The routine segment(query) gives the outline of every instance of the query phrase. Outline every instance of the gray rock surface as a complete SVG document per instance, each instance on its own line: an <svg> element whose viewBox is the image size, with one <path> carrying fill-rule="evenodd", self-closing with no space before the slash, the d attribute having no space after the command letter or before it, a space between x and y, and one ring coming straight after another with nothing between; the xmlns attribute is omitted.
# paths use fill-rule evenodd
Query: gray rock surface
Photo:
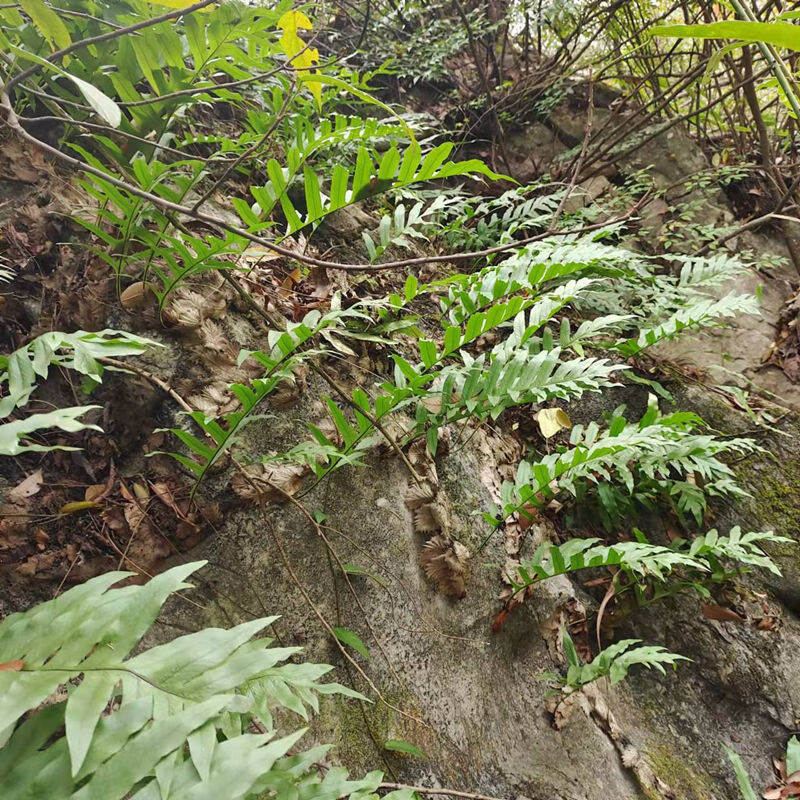
<svg viewBox="0 0 800 800"><path fill-rule="evenodd" d="M699 599L686 594L631 616L617 633L659 643L694 660L664 677L646 671L613 688L601 683L597 691L615 719L616 740L602 719L576 710L559 730L547 708L548 684L541 675L563 669L547 633L549 620L573 597L596 609L599 597L587 595L582 578L545 581L522 607L510 615L498 634L490 630L499 608L500 568L505 558L501 533L479 550L489 530L478 514L490 507L492 488L485 481L503 467L491 462L494 444L479 433L436 463L453 535L473 553L466 597L459 602L440 596L418 566L422 541L403 502L409 479L405 466L393 455L374 451L365 468L344 468L302 500L309 510L325 510L327 534L336 554L333 559L307 519L289 504L272 505L266 518L250 506L229 511L217 533L189 555L192 559L208 559L200 589L188 595L194 603L175 601L164 616L158 637L211 624L228 626L254 615L282 614L275 630L282 644L304 644L308 658L336 665L335 678L377 698L356 671L345 663L308 602L331 624L354 630L370 650L371 660L355 657L390 705L327 698L309 737L335 743L331 758L358 772L380 767L395 781L445 786L508 798L522 795L532 800L664 797L730 800L737 798L732 771L721 746L727 743L741 753L758 786L771 781L771 757L779 755L800 711L800 674L797 665L800 625L792 610L770 595L767 601L779 620L775 630L759 630L749 623L717 622L702 617ZM248 430L243 445L253 454L280 446L316 408L313 389L296 409ZM742 426L741 418L703 393L690 389L679 405L696 407L717 425ZM594 418L626 399L634 409L643 401L639 391L616 390L578 405L574 418ZM774 515L755 501L720 517L723 530L732 521L775 524ZM427 755L425 761L381 749L390 738L413 742ZM642 785L631 765L647 765L671 793ZM384 582L351 575L349 587L334 562L358 564ZM747 583L735 588L736 595L753 598L768 585ZM789 549L780 557L789 575L796 574L796 555ZM747 467L754 475L766 467L758 460Z"/></svg>

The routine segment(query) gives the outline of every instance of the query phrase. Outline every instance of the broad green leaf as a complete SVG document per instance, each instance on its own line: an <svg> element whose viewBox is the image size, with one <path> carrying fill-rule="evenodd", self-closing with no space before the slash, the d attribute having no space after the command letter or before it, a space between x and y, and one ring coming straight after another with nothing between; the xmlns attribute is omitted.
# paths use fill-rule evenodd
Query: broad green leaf
<svg viewBox="0 0 800 800"><path fill-rule="evenodd" d="M41 0L20 0L20 5L33 21L35 26L44 37L50 46L52 50L63 49L69 46L72 41L68 30L58 14L49 7Z"/></svg>
<svg viewBox="0 0 800 800"><path fill-rule="evenodd" d="M206 780L209 774L215 747L217 743L217 733L215 725L209 722L190 735L188 739L191 760L202 780Z"/></svg>
<svg viewBox="0 0 800 800"><path fill-rule="evenodd" d="M74 777L79 773L90 746L96 726L107 704L112 691L120 676L113 672L86 672L79 686L70 693L67 704L65 716L66 736L70 755L72 775Z"/></svg>
<svg viewBox="0 0 800 800"><path fill-rule="evenodd" d="M92 84L71 74L66 71L65 76L69 78L80 90L86 99L99 116L103 119L110 125L115 128L119 127L122 119L121 109L112 99Z"/></svg>
<svg viewBox="0 0 800 800"><path fill-rule="evenodd" d="M675 25L657 26L650 29L651 35L675 38L724 39L735 39L748 42L760 42L800 52L800 27L788 22L756 22L736 20L730 20L712 23L692 25Z"/></svg>
<svg viewBox="0 0 800 800"><path fill-rule="evenodd" d="M7 423L0 424L0 456L14 456L24 452L45 452L53 450L74 450L78 448L59 445L51 445L29 444L24 441L31 433L51 428L56 428L69 432L75 432L86 429L96 430L102 432L101 428L96 425L79 422L77 418L100 406L91 405L78 407L65 408L50 412L33 414L23 419Z"/></svg>
<svg viewBox="0 0 800 800"><path fill-rule="evenodd" d="M362 641L355 633L348 629L341 627L337 627L332 629L338 640L351 647L367 659L371 658L370 657L369 651Z"/></svg>
<svg viewBox="0 0 800 800"><path fill-rule="evenodd" d="M389 751L402 753L414 756L420 758L427 758L418 747L413 744L403 740L391 739L384 743L384 749Z"/></svg>
<svg viewBox="0 0 800 800"><path fill-rule="evenodd" d="M758 800L758 797L753 787L746 769L739 755L729 747L723 746L733 766L739 788L742 795L742 800Z"/></svg>
<svg viewBox="0 0 800 800"><path fill-rule="evenodd" d="M800 771L800 743L796 736L792 736L787 743L786 758L786 772L788 776Z"/></svg>

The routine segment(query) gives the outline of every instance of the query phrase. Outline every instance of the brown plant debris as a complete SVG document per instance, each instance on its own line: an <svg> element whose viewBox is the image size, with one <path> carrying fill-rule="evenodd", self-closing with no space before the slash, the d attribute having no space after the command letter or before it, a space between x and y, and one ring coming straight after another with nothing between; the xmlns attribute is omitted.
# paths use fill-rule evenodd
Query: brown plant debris
<svg viewBox="0 0 800 800"><path fill-rule="evenodd" d="M269 501L276 501L285 500L287 495L294 495L301 486L303 477L310 471L308 467L298 464L276 464L262 463L246 466L236 472L231 479L231 487L236 494L244 500L255 502L261 499Z"/></svg>
<svg viewBox="0 0 800 800"><path fill-rule="evenodd" d="M429 578L437 583L439 591L446 596L461 599L466 596L466 582L468 578L469 570L470 553L466 547L457 541L452 541L441 535L437 535L427 541L423 547L420 559L421 566Z"/></svg>

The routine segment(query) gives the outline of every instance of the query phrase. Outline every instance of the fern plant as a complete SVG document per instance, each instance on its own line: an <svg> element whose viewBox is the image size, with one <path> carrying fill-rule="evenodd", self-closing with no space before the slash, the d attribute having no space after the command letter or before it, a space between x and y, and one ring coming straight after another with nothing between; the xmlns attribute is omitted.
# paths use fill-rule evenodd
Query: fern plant
<svg viewBox="0 0 800 800"><path fill-rule="evenodd" d="M122 357L141 354L149 346L159 346L154 341L124 332L108 329L98 332L78 331L74 333L51 332L41 335L28 344L6 356L0 355L0 389L4 390L0 402L0 420L6 419L29 402L40 378L46 379L52 366L73 370L85 378L87 392L101 382L104 367L97 359L105 357ZM29 434L54 427L71 433L86 429L101 430L95 425L81 422L79 418L98 406L89 405L61 409L44 413L35 413L23 418L0 423L0 455L12 456L25 452L43 452L59 449L76 449L68 447L28 443Z"/></svg>
<svg viewBox="0 0 800 800"><path fill-rule="evenodd" d="M536 461L523 461L519 466L514 482L506 481L502 491L505 517L523 508L536 508L555 495L568 496L601 509L604 521L609 527L620 519L635 503L652 507L658 499L673 504L681 518L692 517L699 526L706 508L708 496L746 496L746 492L738 486L733 471L719 456L754 453L760 448L751 440L744 438L725 439L697 432L706 423L692 412L677 412L664 416L659 413L655 397L651 395L649 409L638 422L628 423L621 408L614 412L606 429L592 423L585 427L578 425L572 429L569 447L559 446L555 452Z"/></svg>
<svg viewBox="0 0 800 800"><path fill-rule="evenodd" d="M326 195L322 190L322 182L317 172L307 166L302 167L305 212L299 210L288 194L292 165L284 169L276 159L269 160L266 166L269 182L261 187L251 186L251 192L256 202L248 214L241 202L236 204L237 210L249 224L253 218L263 219L279 206L286 220L285 235L291 235L308 226L317 223L330 213L373 195L429 181L474 174L497 180L504 177L493 172L478 160L455 162L447 160L455 145L450 142L442 143L423 156L422 149L414 139L403 152L393 145L375 163L367 147L359 147L352 175L344 164L336 164L333 169Z"/></svg>
<svg viewBox="0 0 800 800"><path fill-rule="evenodd" d="M566 694L578 691L581 687L607 676L611 684L615 684L626 678L630 669L635 666L640 665L650 669L654 668L665 675L665 665L677 668L678 661L690 661L684 656L670 652L661 646L643 645L640 639L626 639L611 645L602 651L589 663L582 663L574 643L568 632L562 628L561 641L568 668L566 676L548 675L544 677L555 678L563 685Z"/></svg>
<svg viewBox="0 0 800 800"><path fill-rule="evenodd" d="M253 799L276 791L280 797L300 793L306 798L361 797L375 792L383 776L376 772L354 782L338 767L320 776L315 765L328 748L296 751L304 728L278 737L272 711L279 706L306 720L310 710L318 711L318 696L333 693L363 699L359 694L338 684L318 682L331 666L288 662L300 649L271 647L271 639L257 637L278 618L255 619L228 630L209 628L130 655L172 593L191 587L185 579L204 565L202 561L175 567L144 584L112 588L130 574L111 571L24 613L13 614L0 623L0 780L7 798L47 796L54 800L95 797L158 800L169 797ZM410 792L394 793L395 800L410 799Z"/></svg>
<svg viewBox="0 0 800 800"><path fill-rule="evenodd" d="M733 526L726 537L713 529L690 540L677 539L668 546L651 544L641 531L636 530L638 541L624 541L606 545L596 538L573 538L559 545L542 543L531 558L523 560L511 582L518 593L542 580L593 568L613 568L614 595L618 600L624 593L633 593L637 605L644 606L664 597L691 589L704 597L709 597L709 584L722 582L753 567L766 569L776 575L782 574L776 564L761 548L764 543L786 543L792 541L771 531L742 533L740 526Z"/></svg>

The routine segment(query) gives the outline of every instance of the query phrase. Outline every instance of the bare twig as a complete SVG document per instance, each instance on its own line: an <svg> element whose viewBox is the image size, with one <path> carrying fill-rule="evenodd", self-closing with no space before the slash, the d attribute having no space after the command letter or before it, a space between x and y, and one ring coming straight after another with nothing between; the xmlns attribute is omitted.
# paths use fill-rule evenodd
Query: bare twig
<svg viewBox="0 0 800 800"><path fill-rule="evenodd" d="M481 794L442 788L431 788L420 786L386 782L380 784L378 788L392 790L412 790L421 794L435 796L447 796L461 798L468 800L503 800L500 798Z"/></svg>
<svg viewBox="0 0 800 800"><path fill-rule="evenodd" d="M63 162L83 172L98 177L116 187L148 201L161 208L181 214L217 229L227 231L257 244L280 255L309 265L351 272L373 273L434 263L447 263L455 261L473 260L508 251L561 234L548 231L530 237L477 251L419 257L378 264L350 264L330 261L303 254L213 216L198 211L193 214L191 208L162 198L81 161L32 136L22 127L12 106L7 92L1 92L0 105L6 110L6 124L24 139ZM572 234L589 232L630 219L638 210L641 204L637 201L628 212L614 219L588 225L568 232Z"/></svg>

